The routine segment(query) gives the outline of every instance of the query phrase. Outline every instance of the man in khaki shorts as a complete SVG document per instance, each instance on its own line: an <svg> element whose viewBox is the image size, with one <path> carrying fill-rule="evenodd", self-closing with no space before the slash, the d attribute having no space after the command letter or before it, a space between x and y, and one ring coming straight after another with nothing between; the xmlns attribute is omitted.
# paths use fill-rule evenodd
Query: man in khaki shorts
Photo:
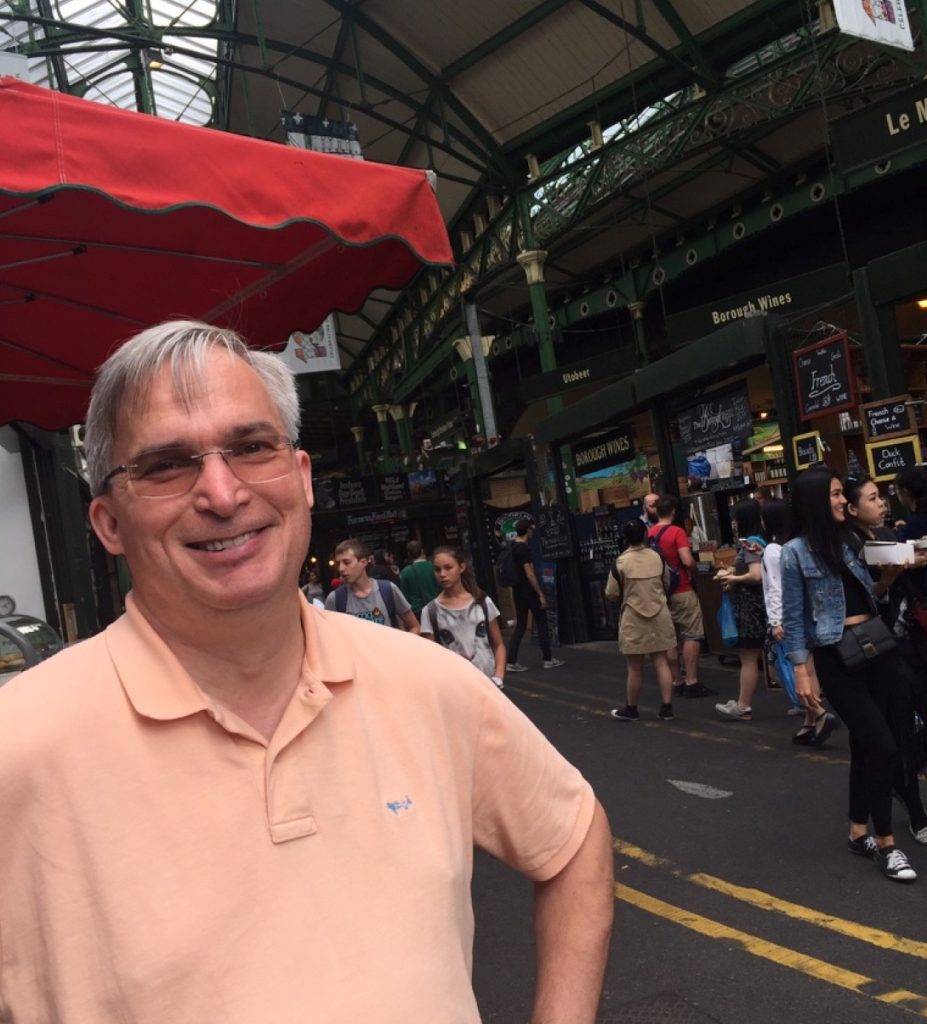
<svg viewBox="0 0 927 1024"><path fill-rule="evenodd" d="M672 495L667 494L660 497L656 503L657 523L649 529L649 539L659 550L670 568L679 573L679 584L668 599L669 608L676 630L678 644L681 649L686 673L686 683L679 682L679 649L672 649L668 654L674 680L674 688L677 696L694 698L712 696L716 692L698 682L698 671L704 628L700 605L689 575L695 570L695 561L686 532L673 523L678 507L678 500Z"/></svg>

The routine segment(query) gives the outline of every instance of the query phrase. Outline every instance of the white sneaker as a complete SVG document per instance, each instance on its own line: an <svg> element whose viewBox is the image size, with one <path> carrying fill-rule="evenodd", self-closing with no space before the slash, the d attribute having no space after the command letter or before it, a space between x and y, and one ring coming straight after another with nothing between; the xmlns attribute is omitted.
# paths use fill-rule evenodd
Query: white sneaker
<svg viewBox="0 0 927 1024"><path fill-rule="evenodd" d="M561 660L556 658L552 658L543 662L543 667L546 669L554 668L562 666L565 663Z"/></svg>
<svg viewBox="0 0 927 1024"><path fill-rule="evenodd" d="M507 663L506 668L506 672L524 672L528 670L528 667L522 664L516 662L514 663Z"/></svg>
<svg viewBox="0 0 927 1024"><path fill-rule="evenodd" d="M806 713L803 707L792 706L788 709L787 714L789 716L802 716Z"/></svg>
<svg viewBox="0 0 927 1024"><path fill-rule="evenodd" d="M912 836L917 843L927 846L927 826L915 831L913 827L909 825L909 830Z"/></svg>
<svg viewBox="0 0 927 1024"><path fill-rule="evenodd" d="M742 708L736 700L731 700L725 703L720 703L715 705L716 712L723 717L731 720L746 721L752 721L752 708Z"/></svg>

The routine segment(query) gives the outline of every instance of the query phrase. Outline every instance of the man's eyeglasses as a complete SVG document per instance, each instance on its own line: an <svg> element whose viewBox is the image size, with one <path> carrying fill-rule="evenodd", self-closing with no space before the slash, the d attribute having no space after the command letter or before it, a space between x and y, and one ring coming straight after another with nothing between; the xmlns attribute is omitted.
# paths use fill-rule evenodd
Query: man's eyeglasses
<svg viewBox="0 0 927 1024"><path fill-rule="evenodd" d="M207 455L220 455L237 478L245 483L266 483L285 477L292 467L292 453L300 443L276 434L250 436L234 443L226 448L197 453L181 448L172 448L143 452L134 462L117 466L107 474L103 481L104 488L115 476L126 474L132 491L140 498L168 498L180 496L191 490L202 468L203 461Z"/></svg>

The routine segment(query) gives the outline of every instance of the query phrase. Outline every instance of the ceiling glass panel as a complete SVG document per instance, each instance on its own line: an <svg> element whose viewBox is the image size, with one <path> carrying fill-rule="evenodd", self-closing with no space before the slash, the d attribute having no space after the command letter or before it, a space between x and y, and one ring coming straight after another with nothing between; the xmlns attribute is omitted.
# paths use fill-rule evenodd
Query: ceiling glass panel
<svg viewBox="0 0 927 1024"><path fill-rule="evenodd" d="M14 15L12 20L0 19L0 48L29 55L30 80L39 85L66 90L96 101L128 109L142 108L163 117L194 124L208 124L214 115L211 84L215 81L218 44L214 39L184 36L184 28L203 28L216 21L218 0L143 0L131 10L117 0L50 0L40 5L39 0L22 0L14 6L12 0L0 0L0 14ZM159 50L161 67L150 66L151 49ZM52 23L38 19L50 15Z"/></svg>

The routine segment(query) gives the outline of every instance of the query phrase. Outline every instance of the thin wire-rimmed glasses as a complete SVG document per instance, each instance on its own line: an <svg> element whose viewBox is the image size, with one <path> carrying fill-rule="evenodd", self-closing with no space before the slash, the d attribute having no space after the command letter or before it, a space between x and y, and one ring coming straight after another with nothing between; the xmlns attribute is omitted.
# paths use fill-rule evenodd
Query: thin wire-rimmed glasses
<svg viewBox="0 0 927 1024"><path fill-rule="evenodd" d="M103 488L117 475L126 474L132 492L142 498L172 498L188 493L193 487L201 471L204 458L209 455L220 455L239 480L251 484L268 483L286 476L292 468L292 454L300 443L277 434L252 435L232 443L229 447L198 453L177 447L147 451L137 456L134 462L115 467L103 479Z"/></svg>

